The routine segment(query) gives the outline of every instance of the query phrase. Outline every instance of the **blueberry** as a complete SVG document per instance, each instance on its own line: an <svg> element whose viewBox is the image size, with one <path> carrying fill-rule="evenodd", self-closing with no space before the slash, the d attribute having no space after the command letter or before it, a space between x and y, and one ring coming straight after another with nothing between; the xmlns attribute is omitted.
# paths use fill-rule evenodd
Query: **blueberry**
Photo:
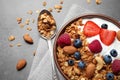
<svg viewBox="0 0 120 80"><path fill-rule="evenodd" d="M110 64L112 61L112 59L110 55L105 55L103 58L106 64Z"/></svg>
<svg viewBox="0 0 120 80"><path fill-rule="evenodd" d="M81 56L80 52L75 52L74 55L75 59L78 60L82 57Z"/></svg>
<svg viewBox="0 0 120 80"><path fill-rule="evenodd" d="M74 64L74 60L70 59L69 61L68 59L68 64L71 66L75 65Z"/></svg>
<svg viewBox="0 0 120 80"><path fill-rule="evenodd" d="M111 56L116 57L118 54L116 50L114 49L113 48L110 52Z"/></svg>
<svg viewBox="0 0 120 80"><path fill-rule="evenodd" d="M106 79L109 80L114 80L114 74L112 73L107 73L106 75Z"/></svg>
<svg viewBox="0 0 120 80"><path fill-rule="evenodd" d="M75 39L73 43L74 47L79 48L82 46L82 41L79 39Z"/></svg>
<svg viewBox="0 0 120 80"><path fill-rule="evenodd" d="M108 25L107 24L103 24L102 23L101 28L106 29L108 28Z"/></svg>
<svg viewBox="0 0 120 80"><path fill-rule="evenodd" d="M85 62L81 61L78 63L78 67L82 69L84 69L86 65Z"/></svg>

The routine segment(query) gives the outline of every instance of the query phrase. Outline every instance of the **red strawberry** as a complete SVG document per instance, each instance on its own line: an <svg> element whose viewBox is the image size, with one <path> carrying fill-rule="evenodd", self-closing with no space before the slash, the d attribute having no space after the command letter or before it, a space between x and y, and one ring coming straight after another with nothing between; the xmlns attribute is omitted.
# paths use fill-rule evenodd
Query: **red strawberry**
<svg viewBox="0 0 120 80"><path fill-rule="evenodd" d="M114 39L115 41L116 32L111 30L103 29L101 29L100 34L99 33L101 41L106 45L108 46L113 43Z"/></svg>
<svg viewBox="0 0 120 80"><path fill-rule="evenodd" d="M62 47L67 46L71 44L71 40L69 35L66 33L65 33L61 35L60 36L57 41L57 44L61 46Z"/></svg>
<svg viewBox="0 0 120 80"><path fill-rule="evenodd" d="M100 28L97 24L92 21L87 21L83 29L83 33L88 37L94 36L98 34L99 34L100 30Z"/></svg>
<svg viewBox="0 0 120 80"><path fill-rule="evenodd" d="M97 40L95 40L91 42L88 46L91 52L96 53L98 53L102 51L102 47L99 41Z"/></svg>
<svg viewBox="0 0 120 80"><path fill-rule="evenodd" d="M116 59L115 59L112 64L111 66L112 68L113 73L117 74L120 73L120 60Z"/></svg>

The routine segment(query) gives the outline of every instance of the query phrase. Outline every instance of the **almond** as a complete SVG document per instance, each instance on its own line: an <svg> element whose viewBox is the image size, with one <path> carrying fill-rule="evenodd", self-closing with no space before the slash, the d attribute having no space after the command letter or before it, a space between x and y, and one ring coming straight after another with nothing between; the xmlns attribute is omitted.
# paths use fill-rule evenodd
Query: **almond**
<svg viewBox="0 0 120 80"><path fill-rule="evenodd" d="M16 68L18 71L23 69L26 65L27 63L25 59L20 59L17 63Z"/></svg>
<svg viewBox="0 0 120 80"><path fill-rule="evenodd" d="M117 33L117 38L120 42L120 29Z"/></svg>
<svg viewBox="0 0 120 80"><path fill-rule="evenodd" d="M89 79L90 78L94 75L95 69L95 65L92 63L91 63L87 66L86 71L86 75Z"/></svg>
<svg viewBox="0 0 120 80"><path fill-rule="evenodd" d="M76 53L77 49L73 46L65 46L63 49L64 53L69 54L74 54L75 51Z"/></svg>
<svg viewBox="0 0 120 80"><path fill-rule="evenodd" d="M26 33L26 35L25 33L23 37L24 39L27 43L33 44L33 40L31 36L30 35Z"/></svg>

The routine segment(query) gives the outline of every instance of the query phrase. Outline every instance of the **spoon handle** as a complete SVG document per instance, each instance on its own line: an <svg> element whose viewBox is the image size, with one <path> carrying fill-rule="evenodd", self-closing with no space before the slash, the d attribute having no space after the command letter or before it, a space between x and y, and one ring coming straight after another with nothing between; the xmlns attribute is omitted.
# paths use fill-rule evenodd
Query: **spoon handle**
<svg viewBox="0 0 120 80"><path fill-rule="evenodd" d="M55 69L53 56L53 47L51 43L51 42L50 38L48 41L47 39L49 49L50 51L50 53L49 53L51 57L51 59L52 71L53 75L52 73L53 80L58 80Z"/></svg>

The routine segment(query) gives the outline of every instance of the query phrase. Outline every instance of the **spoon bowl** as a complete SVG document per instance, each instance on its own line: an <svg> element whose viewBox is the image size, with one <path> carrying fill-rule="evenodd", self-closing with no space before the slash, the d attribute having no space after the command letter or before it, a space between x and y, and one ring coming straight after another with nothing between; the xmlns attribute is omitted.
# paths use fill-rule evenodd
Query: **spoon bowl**
<svg viewBox="0 0 120 80"><path fill-rule="evenodd" d="M41 15L46 14L48 16L52 17L53 20L55 21L55 19L53 18L52 14L48 10L44 9L40 13L38 18L38 21L41 21L42 19L41 19ZM53 30L55 32L50 36L49 37L46 37L44 36L40 33L40 36L43 38L47 40L47 39L53 39L55 37L57 29ZM56 26L56 21L55 23L54 26ZM38 30L39 30L39 26L38 26ZM51 25L49 25L51 27ZM40 32L40 31L39 32Z"/></svg>

